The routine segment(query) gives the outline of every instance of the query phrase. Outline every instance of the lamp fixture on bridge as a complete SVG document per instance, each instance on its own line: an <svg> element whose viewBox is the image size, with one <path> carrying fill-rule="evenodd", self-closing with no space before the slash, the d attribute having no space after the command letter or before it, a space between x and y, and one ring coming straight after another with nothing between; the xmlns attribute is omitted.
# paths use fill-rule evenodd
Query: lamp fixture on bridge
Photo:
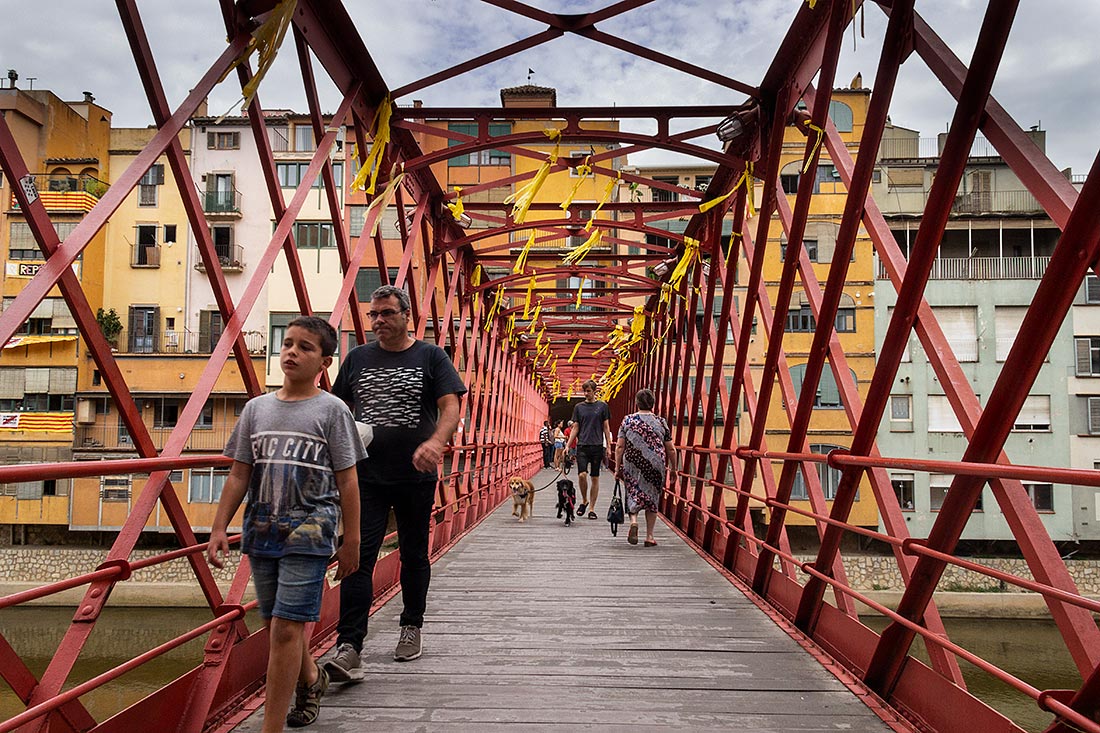
<svg viewBox="0 0 1100 733"><path fill-rule="evenodd" d="M736 140L747 134L751 133L757 124L759 117L759 107L755 104L750 104L739 109L719 123L716 129L716 134L720 141L728 143Z"/></svg>
<svg viewBox="0 0 1100 733"><path fill-rule="evenodd" d="M467 229L471 227L473 222L470 216L466 213L462 213L456 221L457 224L464 229Z"/></svg>
<svg viewBox="0 0 1100 733"><path fill-rule="evenodd" d="M671 258L662 261L653 266L653 271L658 279L664 279L671 271L678 260L675 258Z"/></svg>

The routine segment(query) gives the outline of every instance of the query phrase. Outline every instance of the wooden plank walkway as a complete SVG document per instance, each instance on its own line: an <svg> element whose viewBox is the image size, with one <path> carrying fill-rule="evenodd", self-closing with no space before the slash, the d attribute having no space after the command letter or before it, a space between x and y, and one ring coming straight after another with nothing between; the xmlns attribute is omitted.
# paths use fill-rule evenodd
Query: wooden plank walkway
<svg viewBox="0 0 1100 733"><path fill-rule="evenodd" d="M392 662L400 605L399 595L373 616L364 653L363 680L330 687L318 721L309 730L319 733L342 731L672 731L676 730L815 731L885 731L891 729L749 600L659 521L656 548L628 545L624 527L614 539L603 516L567 527L554 517L554 487L537 493L533 520L521 524L511 516L511 501L499 508L435 564L424 631L424 657L409 663ZM534 478L538 487L554 478L554 472L545 469ZM258 713L237 730L260 731ZM606 510L610 491L602 486L599 510Z"/></svg>

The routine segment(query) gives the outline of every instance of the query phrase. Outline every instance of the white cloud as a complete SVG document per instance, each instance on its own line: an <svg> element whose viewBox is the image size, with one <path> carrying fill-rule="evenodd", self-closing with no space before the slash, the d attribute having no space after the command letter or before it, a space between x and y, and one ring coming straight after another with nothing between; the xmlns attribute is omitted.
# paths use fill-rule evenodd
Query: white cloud
<svg viewBox="0 0 1100 733"><path fill-rule="evenodd" d="M1096 36L1100 26L1100 3L1049 0L1022 2L993 94L1025 128L1040 121L1048 133L1048 153L1056 165L1085 172L1098 151L1095 131L1100 95ZM0 28L0 69L15 68L25 89L33 76L35 89L49 88L65 99L79 99L86 89L115 114L116 126L148 125L152 118L113 4L80 0L54 0L33 4L2 0L5 22ZM560 105L739 104L744 95L577 36L568 35L408 96L430 105L498 105L500 87L527 83L527 68L534 69L533 83L556 87ZM346 6L388 86L396 88L545 30L543 24L473 0L347 0ZM801 0L724 1L678 0L650 3L600 24L598 29L753 85L763 77ZM150 0L139 4L169 102L177 105L225 46L224 29L216 2L178 4L169 0ZM915 55L902 68L891 109L892 121L931 136L948 126L954 103ZM969 63L985 4L955 0L921 0L917 8L965 63ZM845 86L858 71L871 88L885 25L884 14L871 2L864 12L865 38L848 29L836 81ZM265 107L306 108L293 43L287 42L259 94ZM584 13L611 3L604 0L544 0L534 5L549 12ZM234 74L211 95L211 112L225 112L240 96ZM324 109L332 112L340 101L318 68Z"/></svg>

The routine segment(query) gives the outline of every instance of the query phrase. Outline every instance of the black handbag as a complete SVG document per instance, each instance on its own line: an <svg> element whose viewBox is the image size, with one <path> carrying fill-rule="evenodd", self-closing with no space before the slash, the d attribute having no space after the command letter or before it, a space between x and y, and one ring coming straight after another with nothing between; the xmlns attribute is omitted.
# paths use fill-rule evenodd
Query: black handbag
<svg viewBox="0 0 1100 733"><path fill-rule="evenodd" d="M623 502L621 485L620 481L616 479L612 498L610 502L607 514L607 521L610 523L612 536L617 536L617 527L625 522L625 514Z"/></svg>

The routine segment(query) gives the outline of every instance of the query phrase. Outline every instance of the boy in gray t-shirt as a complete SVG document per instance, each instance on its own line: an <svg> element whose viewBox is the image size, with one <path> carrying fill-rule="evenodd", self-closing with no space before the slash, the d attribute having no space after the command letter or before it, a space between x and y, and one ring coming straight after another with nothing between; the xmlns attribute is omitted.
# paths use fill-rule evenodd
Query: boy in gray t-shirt
<svg viewBox="0 0 1100 733"><path fill-rule="evenodd" d="M320 700L328 686L328 674L311 659L305 634L305 623L318 620L326 570L335 551L338 562L337 580L356 570L359 560L359 498L355 464L366 455L349 410L341 400L317 388L317 375L331 363L337 336L330 324L317 317L300 317L289 323L279 357L285 380L281 389L249 401L245 406L224 452L235 460L223 490L211 532L208 557L213 566L222 567L222 557L228 550L227 525L247 493L248 499L243 522L242 553L249 556L261 614L269 628L269 652L264 730L282 730L283 720L292 727L306 726L317 719ZM342 517L345 532L340 547L336 548L337 525ZM288 716L291 694L295 693L295 703Z"/></svg>

